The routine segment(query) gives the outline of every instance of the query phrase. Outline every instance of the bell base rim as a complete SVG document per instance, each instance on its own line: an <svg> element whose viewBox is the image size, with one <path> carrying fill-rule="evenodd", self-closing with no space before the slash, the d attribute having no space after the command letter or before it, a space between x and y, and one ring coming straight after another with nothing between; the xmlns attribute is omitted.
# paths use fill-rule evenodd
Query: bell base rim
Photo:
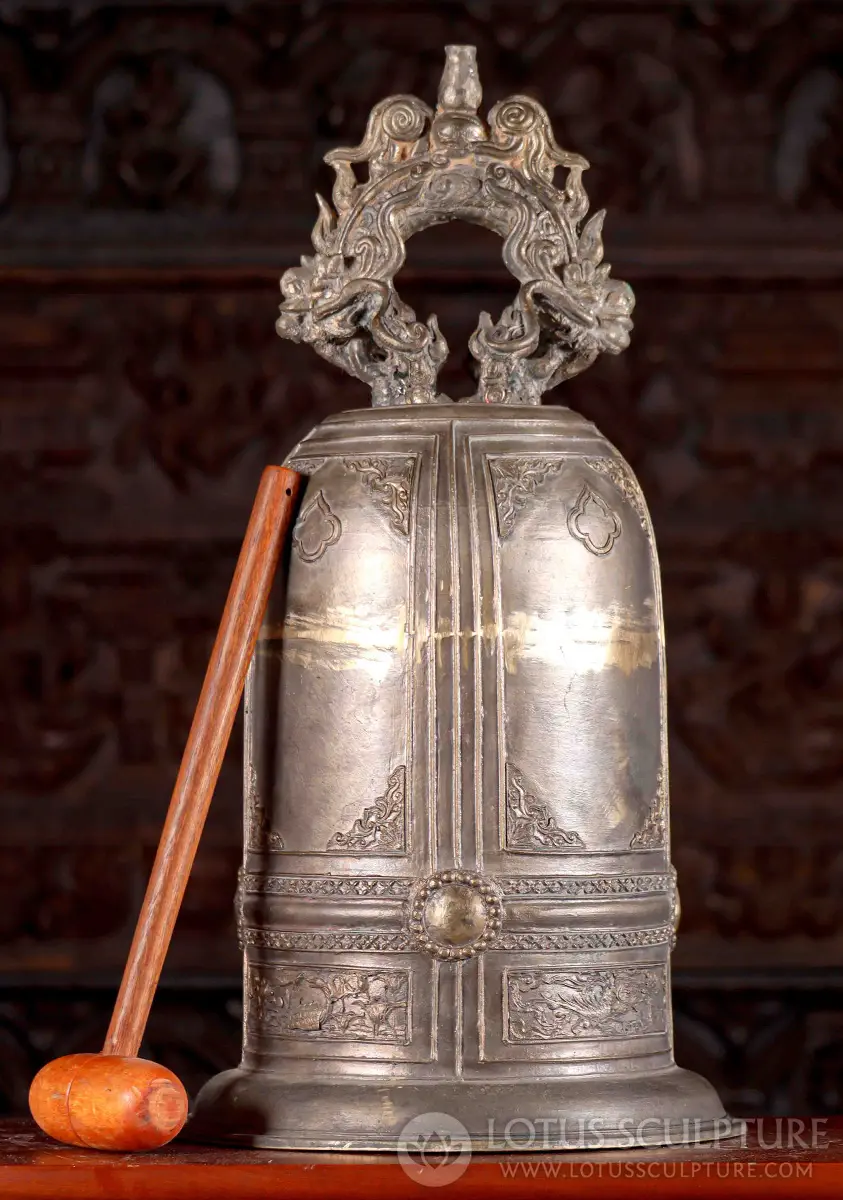
<svg viewBox="0 0 843 1200"><path fill-rule="evenodd" d="M575 1152L692 1145L740 1136L747 1126L726 1114L713 1087L700 1076L675 1066L662 1071L605 1079L593 1076L527 1081L398 1083L362 1078L316 1083L294 1082L280 1073L239 1068L214 1077L201 1090L180 1140L245 1148L336 1153L394 1153L402 1149L402 1133L408 1122L425 1114L444 1114L462 1124L472 1153L510 1153ZM514 1119L517 1129L509 1136L502 1136L507 1121ZM528 1136L532 1124L539 1130L532 1140ZM490 1118L497 1132L490 1135Z"/></svg>

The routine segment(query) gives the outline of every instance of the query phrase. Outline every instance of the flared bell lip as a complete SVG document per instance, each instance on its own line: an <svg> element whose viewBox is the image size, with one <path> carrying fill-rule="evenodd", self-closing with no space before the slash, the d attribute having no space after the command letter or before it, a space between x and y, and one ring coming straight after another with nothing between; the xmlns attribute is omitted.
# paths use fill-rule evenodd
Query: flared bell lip
<svg viewBox="0 0 843 1200"><path fill-rule="evenodd" d="M350 1077L334 1082L292 1082L282 1073L237 1068L213 1077L200 1091L180 1140L254 1148L323 1152L397 1152L407 1143L401 1139L407 1125L423 1116L444 1114L464 1130L472 1153L503 1153L584 1152L692 1145L741 1136L746 1124L727 1115L714 1088L699 1075L675 1066L663 1070L612 1077L582 1076L526 1081L463 1082L453 1081L398 1082Z"/></svg>

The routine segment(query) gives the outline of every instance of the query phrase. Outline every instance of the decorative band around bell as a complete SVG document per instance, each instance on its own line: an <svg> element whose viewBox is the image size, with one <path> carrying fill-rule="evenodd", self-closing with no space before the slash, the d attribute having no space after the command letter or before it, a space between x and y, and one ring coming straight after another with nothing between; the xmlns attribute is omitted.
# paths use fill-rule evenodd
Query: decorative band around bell
<svg viewBox="0 0 843 1200"><path fill-rule="evenodd" d="M484 876L480 872L457 869L440 870L424 877L262 875L241 870L238 907L241 946L287 951L350 951L398 953L422 952L444 962L471 959L490 947L505 951L561 952L631 949L674 943L678 900L673 873L594 876ZM611 902L630 897L661 896L669 897L669 923L624 929L610 927L586 928L529 929L507 928L505 903L512 900L545 902ZM243 909L248 895L349 901L378 899L402 902L403 919L392 928L338 928L327 925L308 929L254 927Z"/></svg>
<svg viewBox="0 0 843 1200"><path fill-rule="evenodd" d="M574 876L570 875L514 875L494 876L491 881L503 897L572 900L610 900L616 897L643 896L671 892L675 883L670 873L648 873ZM240 890L246 895L270 895L350 900L363 899L404 899L410 896L419 885L419 880L412 876L360 875L292 875L259 873L240 870Z"/></svg>
<svg viewBox="0 0 843 1200"><path fill-rule="evenodd" d="M305 930L288 930L246 926L240 929L240 947L284 951L359 951L369 953L412 953L422 949L420 943L405 929L387 930L322 928ZM500 932L495 939L493 949L498 950L539 953L620 950L666 945L671 949L676 937L671 923L637 929L547 930ZM446 961L461 961L473 955L455 956Z"/></svg>

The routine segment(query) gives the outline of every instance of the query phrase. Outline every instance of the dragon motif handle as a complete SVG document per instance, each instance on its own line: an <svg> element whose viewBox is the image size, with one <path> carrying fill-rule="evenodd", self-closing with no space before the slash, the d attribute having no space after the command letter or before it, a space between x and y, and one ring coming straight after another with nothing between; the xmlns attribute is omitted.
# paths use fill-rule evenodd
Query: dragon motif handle
<svg viewBox="0 0 843 1200"><path fill-rule="evenodd" d="M371 112L363 141L358 147L333 149L324 159L336 172L331 205L318 195L319 213L312 237L315 252L281 277L283 301L276 329L282 337L311 344L318 353L371 386L374 406L451 402L436 390L437 375L449 351L434 315L423 323L397 293L393 279L405 260L405 241L415 232L452 219L463 219L494 231L504 238L503 261L520 286L516 297L496 321L484 311L468 346L478 365L478 389L465 403L540 404L542 393L587 368L601 351L617 354L628 346L634 297L628 285L610 278L610 266L603 263L602 210L589 217L582 175L588 161L557 146L546 110L529 96L513 96L493 106L486 125L477 113L482 97L473 46L449 46L435 112L415 96L399 95L380 102ZM554 175L559 166L568 170L563 189L554 185ZM359 182L353 166L367 164L368 181Z"/></svg>

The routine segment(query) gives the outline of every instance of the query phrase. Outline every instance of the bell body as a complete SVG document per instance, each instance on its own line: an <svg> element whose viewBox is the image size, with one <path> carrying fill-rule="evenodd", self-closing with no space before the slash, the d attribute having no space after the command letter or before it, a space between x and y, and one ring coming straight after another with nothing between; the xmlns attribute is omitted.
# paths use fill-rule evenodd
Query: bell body
<svg viewBox="0 0 843 1200"><path fill-rule="evenodd" d="M628 466L593 426L566 408L431 404L350 412L328 419L299 444L287 463L309 476L284 579L273 598L246 688L245 853L239 893L239 922L245 962L244 1048L241 1067L212 1079L198 1098L191 1129L195 1137L259 1146L326 1149L395 1149L408 1122L424 1113L444 1113L462 1124L477 1149L628 1145L706 1139L727 1132L726 1116L712 1087L673 1062L669 962L678 908L670 861L664 643L657 556L644 498Z"/></svg>

